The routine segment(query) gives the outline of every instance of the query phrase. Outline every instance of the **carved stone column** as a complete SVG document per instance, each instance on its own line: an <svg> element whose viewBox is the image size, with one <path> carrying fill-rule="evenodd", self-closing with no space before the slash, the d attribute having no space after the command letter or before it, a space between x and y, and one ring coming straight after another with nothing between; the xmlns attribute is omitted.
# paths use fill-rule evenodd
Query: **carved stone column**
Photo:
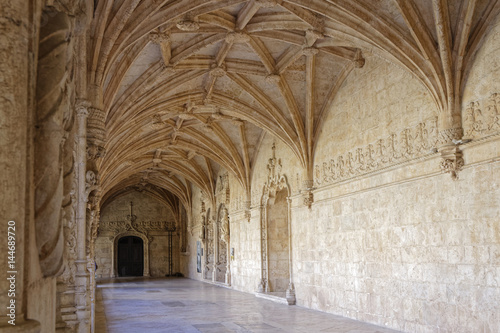
<svg viewBox="0 0 500 333"><path fill-rule="evenodd" d="M292 240L291 217L291 209L292 199L289 197L287 197L287 209L288 229L289 257L289 272L290 280L289 285L286 291L286 299L289 305L293 305L296 303L296 299L294 286L293 279L293 262L292 257L293 259L292 252L293 249L292 244Z"/></svg>
<svg viewBox="0 0 500 333"><path fill-rule="evenodd" d="M35 167L34 171L35 185L35 210L36 242L39 253L42 272L44 276L54 276L61 273L63 266L63 258L64 242L61 211L61 204L63 197L63 153L66 122L72 122L72 109L69 105L68 84L67 72L71 70L70 57L70 42L67 36L71 29L71 22L69 17L64 13L47 10L43 12L49 22L41 27L37 72L35 150Z"/></svg>
<svg viewBox="0 0 500 333"><path fill-rule="evenodd" d="M37 265L37 262L29 262L29 258L37 257L28 253L28 246L30 218L26 209L31 203L26 190L32 188L26 175L32 170L29 166L28 135L28 128L32 111L29 104L30 94L28 89L30 68L29 63L30 39L30 10L28 1L0 1L0 8L1 16L0 25L2 32L0 36L0 78L0 89L2 97L0 101L0 149L1 153L0 164L1 169L0 180L2 191L0 205L0 211L2 223L2 240L0 244L1 254L0 263L3 268L0 281L0 303L2 307L2 316L0 316L0 332L40 332L40 326L38 322L30 320L25 320L27 294L26 289L29 280L25 273L28 264ZM16 277L16 317L15 326L9 324L6 308L10 301L8 294L10 284L6 277L8 264L7 252L7 221L15 221L16 229L16 261L15 265Z"/></svg>
<svg viewBox="0 0 500 333"><path fill-rule="evenodd" d="M86 307L85 312L91 323L88 329L93 332L94 328L93 322L95 318L94 314L95 306L95 269L94 246L99 223L100 198L101 200L100 186L99 163L105 152L105 119L106 115L104 110L94 107L88 107L88 117L86 129L86 136L85 145L83 149L86 153L86 160L84 172L85 188L86 210L83 216L85 216L85 234L83 242L85 249L85 253L90 273L86 281L86 290L85 301ZM99 101L102 100L99 87L93 86L93 98Z"/></svg>
<svg viewBox="0 0 500 333"><path fill-rule="evenodd" d="M267 242L267 203L268 195L262 199L262 204L260 208L261 230L261 237L260 241L261 249L260 248L261 254L261 280L258 286L258 293L264 293L269 291L268 278L268 260L267 253L268 255Z"/></svg>
<svg viewBox="0 0 500 333"><path fill-rule="evenodd" d="M87 293L89 289L89 273L87 268L86 237L87 230L86 211L87 207L86 174L86 166L87 158L86 154L87 138L87 124L88 108L87 104L83 104L77 110L77 160L76 167L78 187L77 198L77 213L76 217L77 231L76 267L75 282L75 294L76 312L78 320L78 325L77 332L88 332L90 327L90 322L87 298Z"/></svg>

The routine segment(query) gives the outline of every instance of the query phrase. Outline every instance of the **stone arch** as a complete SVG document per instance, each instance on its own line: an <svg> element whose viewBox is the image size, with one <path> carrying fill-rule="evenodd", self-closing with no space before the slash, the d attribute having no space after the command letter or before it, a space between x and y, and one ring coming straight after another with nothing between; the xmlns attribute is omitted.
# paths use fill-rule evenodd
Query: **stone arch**
<svg viewBox="0 0 500 333"><path fill-rule="evenodd" d="M113 269L113 273L112 277L116 277L119 276L118 271L118 241L124 237L133 236L141 238L143 242L143 250L144 262L143 277L150 277L149 256L149 239L144 234L134 231L127 231L118 234L114 236L113 243L113 252L112 257L113 261L112 265Z"/></svg>
<svg viewBox="0 0 500 333"><path fill-rule="evenodd" d="M288 304L295 304L295 292L293 283L292 264L291 229L291 189L288 183L286 175L281 174L281 159L275 158L275 146L273 143L273 157L269 159L268 168L268 179L264 185L261 200L261 272L262 276L258 291L262 293L277 293L277 296L286 297Z"/></svg>

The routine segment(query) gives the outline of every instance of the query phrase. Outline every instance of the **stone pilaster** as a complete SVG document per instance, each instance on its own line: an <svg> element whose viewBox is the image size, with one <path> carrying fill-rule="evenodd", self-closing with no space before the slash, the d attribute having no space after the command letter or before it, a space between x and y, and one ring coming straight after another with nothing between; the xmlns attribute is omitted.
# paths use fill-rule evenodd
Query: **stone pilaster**
<svg viewBox="0 0 500 333"><path fill-rule="evenodd" d="M27 175L32 171L29 165L29 143L31 138L28 136L31 110L29 105L30 93L28 89L30 68L29 63L30 41L30 10L28 1L0 1L0 17L0 53L1 57L0 66L0 89L2 97L0 101L0 167L2 171L0 175L0 182L2 190L2 199L0 205L0 217L2 221L2 240L0 244L0 248L2 255L0 262L2 269L0 284L0 304L2 308L2 316L0 316L0 332L40 332L40 324L35 321L26 320L26 300L31 301L26 291L30 277L25 275L26 267L34 256L29 254L27 244L29 237L30 215L26 208L30 206L30 200L27 194L27 189L33 188ZM7 221L15 221L16 235L16 257L14 270L16 279L15 304L15 327L7 322L12 319L6 315L7 306L11 299L8 295L10 285L7 274L8 261L7 254Z"/></svg>
<svg viewBox="0 0 500 333"><path fill-rule="evenodd" d="M86 180L86 170L87 156L86 152L87 138L87 118L89 114L89 107L82 107L77 110L77 160L77 179L78 183L77 194L77 215L76 219L77 225L77 244L75 266L76 264L75 285L75 295L76 311L78 322L77 332L82 333L86 333L90 331L90 315L88 307L88 292L90 287L89 274L87 267L86 244L86 209L87 203Z"/></svg>

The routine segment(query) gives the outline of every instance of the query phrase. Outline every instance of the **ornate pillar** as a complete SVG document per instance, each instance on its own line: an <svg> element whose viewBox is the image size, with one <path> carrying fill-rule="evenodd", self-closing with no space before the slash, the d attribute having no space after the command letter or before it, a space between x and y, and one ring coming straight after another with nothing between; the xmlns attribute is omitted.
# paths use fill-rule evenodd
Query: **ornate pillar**
<svg viewBox="0 0 500 333"><path fill-rule="evenodd" d="M77 189L77 210L76 219L77 237L76 258L75 263L76 267L75 282L75 293L76 313L78 321L77 333L87 333L90 329L89 312L87 298L87 293L89 289L89 273L87 267L87 255L86 251L87 235L87 212L87 200L86 163L87 128L88 106L88 102L82 102L77 110L77 134L76 169L78 186Z"/></svg>
<svg viewBox="0 0 500 333"><path fill-rule="evenodd" d="M90 331L93 333L95 330L95 290L96 286L95 273L95 241L97 237L97 233L99 224L100 212L99 208L100 198L100 188L98 188L89 196L87 205L89 212L89 217L87 220L87 236L86 238L87 246L86 250L87 254L87 266L89 273L89 292L87 297L87 301L89 305L90 317Z"/></svg>
<svg viewBox="0 0 500 333"><path fill-rule="evenodd" d="M219 234L218 225L219 225L218 221L217 216L213 216L212 219L213 240L212 244L213 258L212 283L217 281L217 272L219 261L219 247L218 245L220 241L219 240Z"/></svg>
<svg viewBox="0 0 500 333"><path fill-rule="evenodd" d="M224 242L225 246L226 258L226 265L225 282L227 285L231 285L230 256L230 234L229 217L227 209L223 207L222 211L221 224L221 229L220 240Z"/></svg>
<svg viewBox="0 0 500 333"><path fill-rule="evenodd" d="M63 268L63 258L64 242L61 211L61 204L63 197L63 170L62 163L64 156L64 139L66 132L66 127L71 127L73 119L72 115L73 111L69 104L67 73L71 68L70 40L66 37L71 30L71 20L65 13L47 10L42 13L48 22L40 28L40 39L37 72L36 106L34 159L35 165L34 171L35 185L35 213L36 241L39 254L42 273L46 277L59 275Z"/></svg>

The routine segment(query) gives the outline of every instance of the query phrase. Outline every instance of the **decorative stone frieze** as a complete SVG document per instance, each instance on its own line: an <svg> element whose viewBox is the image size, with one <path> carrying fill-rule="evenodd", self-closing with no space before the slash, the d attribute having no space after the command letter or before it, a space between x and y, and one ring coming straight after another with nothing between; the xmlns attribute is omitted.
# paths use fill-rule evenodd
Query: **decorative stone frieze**
<svg viewBox="0 0 500 333"><path fill-rule="evenodd" d="M476 139L485 137L490 135L494 135L500 133L500 93L492 93L486 101L473 101L468 104L464 112L464 130L465 132L464 139ZM482 103L485 107L480 107Z"/></svg>
<svg viewBox="0 0 500 333"><path fill-rule="evenodd" d="M342 181L347 179L379 170L431 154L436 153L435 149L438 142L437 117L434 117L418 124L416 126L402 130L398 135L394 133L385 138L376 141L366 146L357 148L333 158L329 162L325 162L321 165L316 165L314 171L314 184L317 186L331 184Z"/></svg>
<svg viewBox="0 0 500 333"><path fill-rule="evenodd" d="M135 215L132 219L117 221L101 221L99 228L102 231L110 231L117 234L128 231L134 230L138 232L146 234L151 231L162 231L166 230L168 223L167 221L137 221Z"/></svg>

